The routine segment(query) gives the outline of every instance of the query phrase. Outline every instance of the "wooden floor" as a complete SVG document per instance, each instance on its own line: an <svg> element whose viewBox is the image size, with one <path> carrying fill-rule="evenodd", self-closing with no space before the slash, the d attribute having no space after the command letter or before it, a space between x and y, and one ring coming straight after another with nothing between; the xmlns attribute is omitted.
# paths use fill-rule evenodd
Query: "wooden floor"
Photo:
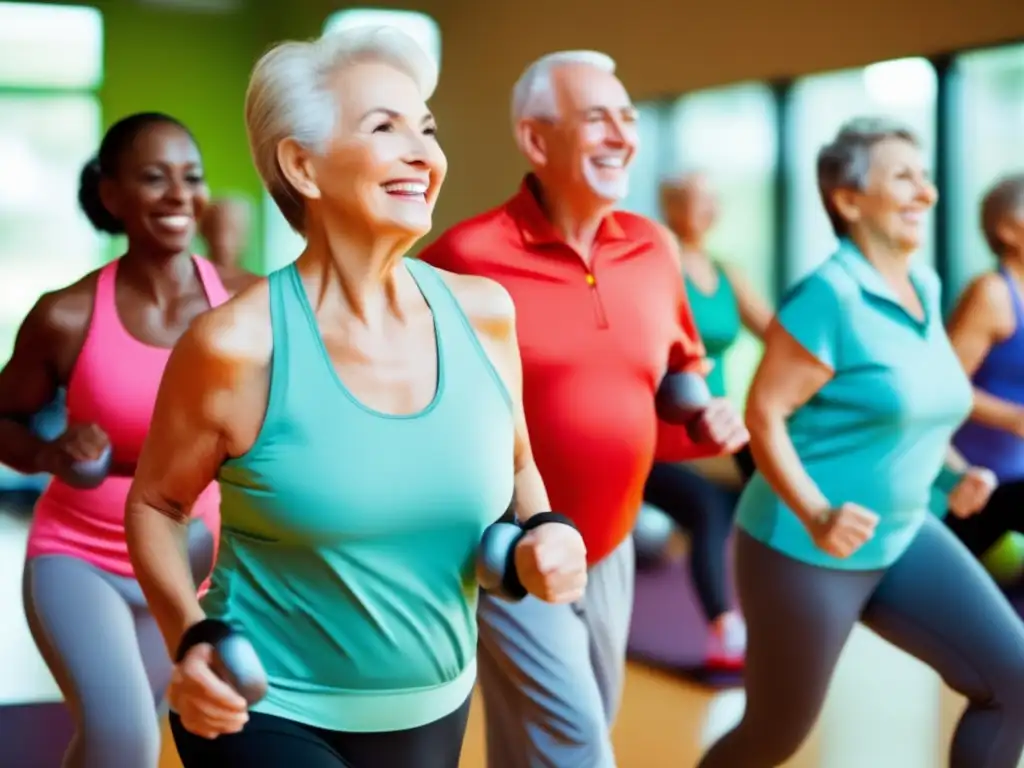
<svg viewBox="0 0 1024 768"><path fill-rule="evenodd" d="M858 628L844 653L819 724L801 752L785 765L789 768L942 768L952 728L962 708L962 701L945 689L932 671L865 631ZM662 673L630 665L622 710L613 733L619 768L689 768L695 765L704 747L738 720L744 707L742 691L709 692ZM20 586L25 537L25 524L0 513L0 608L5 619L0 636L0 657L4 664L0 680L0 706L60 700L59 692L36 651L23 618ZM484 768L484 745L479 702L475 700L461 768ZM181 768L171 744L168 740L160 768Z"/></svg>

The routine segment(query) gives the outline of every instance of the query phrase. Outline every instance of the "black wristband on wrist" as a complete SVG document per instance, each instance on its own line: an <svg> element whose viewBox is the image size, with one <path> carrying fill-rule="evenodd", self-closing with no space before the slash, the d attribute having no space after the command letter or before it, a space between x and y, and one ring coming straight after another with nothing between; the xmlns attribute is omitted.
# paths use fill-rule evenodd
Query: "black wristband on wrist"
<svg viewBox="0 0 1024 768"><path fill-rule="evenodd" d="M526 597L528 593L526 589L522 584L517 571L515 560L515 554L519 541L531 530L547 523L560 523L571 527L577 531L575 523L565 515L550 511L535 514L523 522L517 522L521 529L521 533L509 549L505 566L502 582L502 589L511 599L520 600Z"/></svg>
<svg viewBox="0 0 1024 768"><path fill-rule="evenodd" d="M202 643L207 643L214 646L233 633L231 627L223 621L215 619L204 619L189 627L181 637L175 657L175 663L180 663L191 648Z"/></svg>

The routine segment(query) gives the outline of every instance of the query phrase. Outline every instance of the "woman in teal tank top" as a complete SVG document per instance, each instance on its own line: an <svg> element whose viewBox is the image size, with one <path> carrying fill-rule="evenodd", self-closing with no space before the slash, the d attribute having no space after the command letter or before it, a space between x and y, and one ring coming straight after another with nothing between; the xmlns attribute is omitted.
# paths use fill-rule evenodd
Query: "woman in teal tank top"
<svg viewBox="0 0 1024 768"><path fill-rule="evenodd" d="M364 29L276 47L257 63L246 98L247 125L256 166L287 220L306 238L306 248L296 261L193 324L170 360L128 507L130 548L138 577L177 665L169 691L172 730L185 768L280 767L457 768L475 675L478 547L515 497L515 515L529 531L502 550L507 571L519 573L519 588L552 603L578 600L586 580L585 546L574 528L530 517L547 509L547 495L531 457L522 410L519 361L511 299L497 284L481 278L450 275L403 255L426 232L447 165L425 103L436 82L436 67L411 38L393 29ZM198 604L179 545L197 492L216 477L222 488L222 544L207 596ZM270 682L265 697L250 704L216 675L212 645L243 633Z"/></svg>
<svg viewBox="0 0 1024 768"><path fill-rule="evenodd" d="M717 220L718 202L704 174L692 173L668 179L662 186L663 215L670 230L679 239L681 267L691 310L712 366L706 380L713 397L726 397L725 358L744 327L761 339L772 317L771 309L736 269L712 259L706 247L707 235ZM741 616L730 607L726 575L726 544L731 531L738 491L723 481L706 475L698 466L661 462L654 465L645 487L644 502L664 511L691 538L689 563L692 581L710 628L704 666L711 672L735 670L743 666L746 632ZM743 481L753 473L753 462L746 447L733 458Z"/></svg>

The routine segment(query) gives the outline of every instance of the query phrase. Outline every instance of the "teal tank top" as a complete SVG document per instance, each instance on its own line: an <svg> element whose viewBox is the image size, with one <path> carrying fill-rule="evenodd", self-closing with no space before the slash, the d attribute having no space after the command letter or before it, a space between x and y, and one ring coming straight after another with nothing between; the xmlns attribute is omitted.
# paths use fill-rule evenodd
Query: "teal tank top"
<svg viewBox="0 0 1024 768"><path fill-rule="evenodd" d="M703 293L687 275L685 281L687 296L696 325L706 349L708 358L714 365L707 378L707 382L712 395L716 397L726 397L725 376L725 353L736 342L742 328L738 302L727 276L721 266L717 264L718 286L712 294Z"/></svg>
<svg viewBox="0 0 1024 768"><path fill-rule="evenodd" d="M414 415L390 416L363 405L341 382L324 346L311 305L294 264L269 276L273 350L268 408L259 437L247 454L224 462L219 474L222 496L222 533L217 561L203 606L208 616L223 620L249 637L269 675L269 695L251 709L317 727L348 732L379 732L416 728L452 713L468 699L475 682L477 586L474 555L485 528L505 512L514 491L514 425L510 396L441 275L423 262L407 259L406 264L433 313L438 357L438 378L434 400Z"/></svg>

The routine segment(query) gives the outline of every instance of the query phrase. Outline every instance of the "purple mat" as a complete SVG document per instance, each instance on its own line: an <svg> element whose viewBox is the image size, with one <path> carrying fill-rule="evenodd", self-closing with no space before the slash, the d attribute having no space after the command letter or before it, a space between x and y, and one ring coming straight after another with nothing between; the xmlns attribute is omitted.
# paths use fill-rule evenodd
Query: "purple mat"
<svg viewBox="0 0 1024 768"><path fill-rule="evenodd" d="M14 768L58 768L72 735L73 728L70 716L62 702L0 706L0 764Z"/></svg>
<svg viewBox="0 0 1024 768"><path fill-rule="evenodd" d="M703 666L708 639L708 626L692 585L687 560L683 558L676 558L666 563L637 568L634 605L627 651L630 659L675 672L695 682L718 688L738 687L742 685L741 673L725 673L708 670Z"/></svg>

